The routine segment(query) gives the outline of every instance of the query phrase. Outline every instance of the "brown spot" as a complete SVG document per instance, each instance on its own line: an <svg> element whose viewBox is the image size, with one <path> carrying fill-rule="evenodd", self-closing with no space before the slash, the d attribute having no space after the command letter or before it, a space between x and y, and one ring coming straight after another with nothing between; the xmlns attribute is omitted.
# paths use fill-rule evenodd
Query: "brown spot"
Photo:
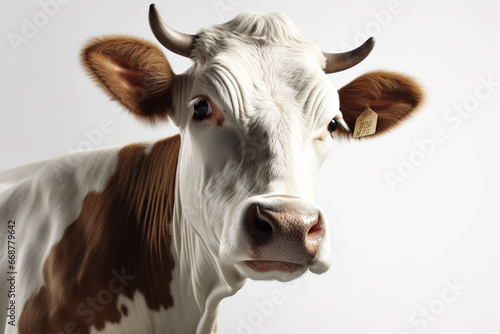
<svg viewBox="0 0 500 334"><path fill-rule="evenodd" d="M128 312L122 306L120 314L117 298L122 294L131 299L136 291L142 293L150 310L159 310L161 306L168 308L173 305L170 285L174 263L170 249L171 239L169 224L173 211L175 178L180 144L179 135L155 143L149 155L144 154L145 147L141 145L130 145L120 151L116 169L102 193L89 193L83 201L82 209L76 221L66 228L62 238L51 250L43 268L44 286L26 302L19 319L19 334L65 332L68 323L75 323L81 334L88 334L91 325L102 331L106 323L119 323L123 314ZM125 279L116 279L121 275L126 275Z"/></svg>
<svg viewBox="0 0 500 334"><path fill-rule="evenodd" d="M221 127L223 126L223 123L225 119L224 114L224 112L218 108L215 110L214 111L214 118L213 118L216 125L216 126Z"/></svg>
<svg viewBox="0 0 500 334"><path fill-rule="evenodd" d="M122 304L120 309L122 314L125 316L129 315L128 314L128 310L127 307L123 304Z"/></svg>
<svg viewBox="0 0 500 334"><path fill-rule="evenodd" d="M325 127L325 128L320 137L319 138L320 141L324 141L329 136L331 136L330 131L329 133L328 127Z"/></svg>
<svg viewBox="0 0 500 334"><path fill-rule="evenodd" d="M217 331L217 321L214 326L213 333L216 333Z"/></svg>

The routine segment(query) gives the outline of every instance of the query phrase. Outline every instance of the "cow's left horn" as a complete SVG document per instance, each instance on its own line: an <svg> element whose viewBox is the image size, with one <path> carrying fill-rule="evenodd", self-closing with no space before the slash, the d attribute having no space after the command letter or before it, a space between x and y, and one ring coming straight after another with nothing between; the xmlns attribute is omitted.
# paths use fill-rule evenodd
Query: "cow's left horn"
<svg viewBox="0 0 500 334"><path fill-rule="evenodd" d="M158 11L155 4L151 4L149 11L149 22L153 33L159 42L168 49L173 52L186 57L189 57L192 49L194 41L197 37L196 35L192 35L179 32L166 25Z"/></svg>
<svg viewBox="0 0 500 334"><path fill-rule="evenodd" d="M349 68L354 66L359 63L363 60L369 55L373 48L375 42L373 37L368 38L362 45L355 49L347 52L341 53L328 53L322 52L326 59L326 65L324 69L326 74L333 73L341 71Z"/></svg>

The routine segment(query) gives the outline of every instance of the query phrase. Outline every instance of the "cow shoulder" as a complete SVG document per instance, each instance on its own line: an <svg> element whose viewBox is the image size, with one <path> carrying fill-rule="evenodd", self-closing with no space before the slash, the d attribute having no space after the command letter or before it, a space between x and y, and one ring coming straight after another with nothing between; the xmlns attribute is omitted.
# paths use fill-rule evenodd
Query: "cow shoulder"
<svg viewBox="0 0 500 334"><path fill-rule="evenodd" d="M20 333L47 332L62 332L70 319L84 333L89 333L91 327L98 330L104 328L106 322L116 323L128 313L127 307L118 303L120 295L133 300L136 291L143 295L148 308L157 310L161 307L168 308L173 304L169 283L174 260L170 252L170 240L169 221L171 217L174 196L175 174L180 143L179 135L156 143L149 149L141 144L127 146L117 152L114 167L102 186L89 189L81 200L79 213L61 232L61 236L39 260L41 285L28 298L20 314L19 325ZM84 186L85 181L99 178L99 163L107 159L103 156L97 156L93 161L94 167L78 173L70 173L67 165L59 176L62 180L60 188ZM88 298L103 302L98 306L101 312L96 312L88 302ZM70 194L59 193L69 201L77 199ZM71 218L62 210L61 217ZM43 223L50 225L50 220ZM32 248L31 252L38 251Z"/></svg>

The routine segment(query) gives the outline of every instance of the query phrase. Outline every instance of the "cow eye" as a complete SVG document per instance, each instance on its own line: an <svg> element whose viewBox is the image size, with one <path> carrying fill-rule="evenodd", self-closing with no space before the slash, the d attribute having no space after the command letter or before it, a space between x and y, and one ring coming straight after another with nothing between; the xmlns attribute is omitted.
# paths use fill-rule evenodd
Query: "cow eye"
<svg viewBox="0 0 500 334"><path fill-rule="evenodd" d="M200 100L194 104L194 117L197 119L201 119L205 118L209 116L213 113L213 110L211 105L209 101L205 100Z"/></svg>
<svg viewBox="0 0 500 334"><path fill-rule="evenodd" d="M332 119L328 126L328 130L331 134L332 133L337 129L338 125L338 124L337 120L333 119Z"/></svg>

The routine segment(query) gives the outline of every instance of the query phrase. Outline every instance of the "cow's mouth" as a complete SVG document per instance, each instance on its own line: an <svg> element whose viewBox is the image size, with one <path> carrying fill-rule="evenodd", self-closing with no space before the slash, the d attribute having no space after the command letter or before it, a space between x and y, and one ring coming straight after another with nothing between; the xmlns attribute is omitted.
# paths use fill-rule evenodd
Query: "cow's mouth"
<svg viewBox="0 0 500 334"><path fill-rule="evenodd" d="M257 272L261 273L271 271L279 271L288 273L292 273L296 272L305 268L305 266L299 264L281 261L277 261L255 260L243 261L247 266Z"/></svg>

